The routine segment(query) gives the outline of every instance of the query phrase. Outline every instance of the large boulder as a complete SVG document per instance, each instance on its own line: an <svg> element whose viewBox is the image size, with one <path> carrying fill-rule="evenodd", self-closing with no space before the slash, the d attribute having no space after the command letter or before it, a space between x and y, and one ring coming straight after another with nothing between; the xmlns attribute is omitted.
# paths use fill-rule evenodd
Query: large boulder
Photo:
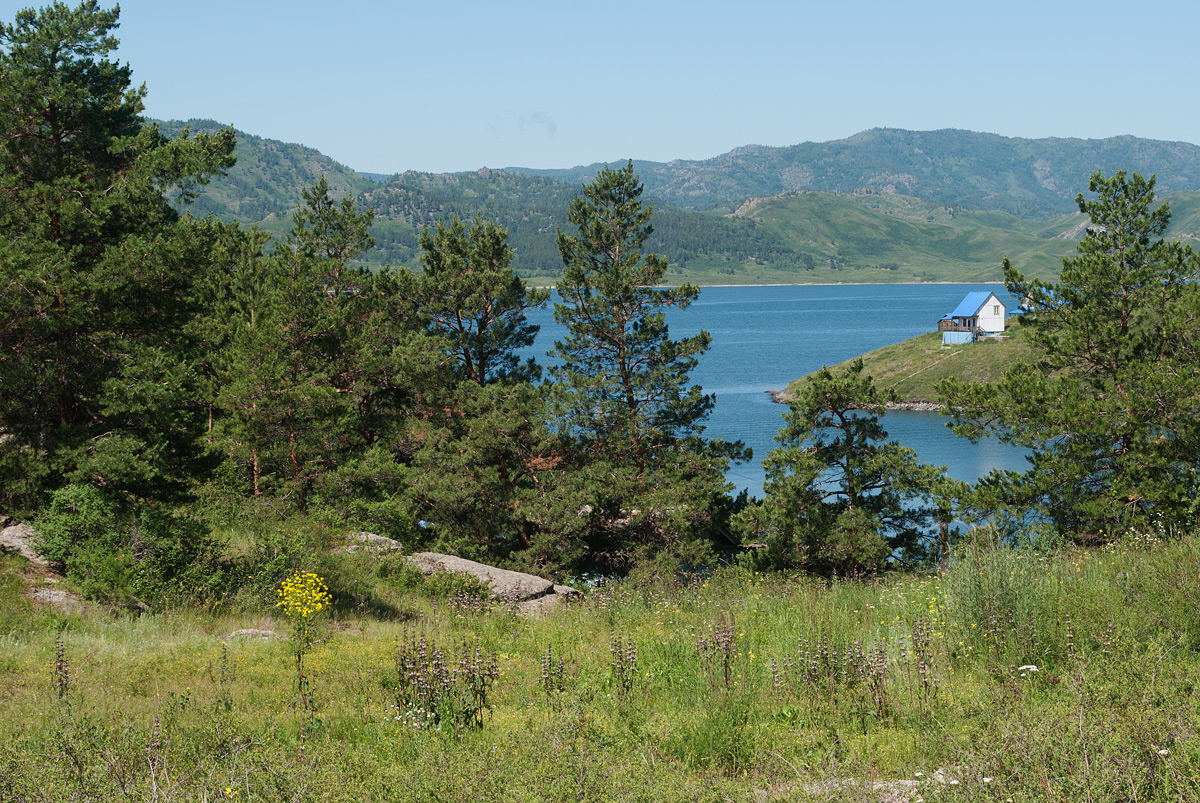
<svg viewBox="0 0 1200 803"><path fill-rule="evenodd" d="M439 553L423 552L410 555L407 560L426 575L442 572L452 572L474 576L490 587L493 597L508 602L523 602L555 594L555 586L551 581L524 573L501 569L473 561Z"/></svg>
<svg viewBox="0 0 1200 803"><path fill-rule="evenodd" d="M0 530L0 550L17 552L32 563L43 567L47 565L45 560L34 550L33 546L36 542L36 534L32 527L26 524L15 524Z"/></svg>

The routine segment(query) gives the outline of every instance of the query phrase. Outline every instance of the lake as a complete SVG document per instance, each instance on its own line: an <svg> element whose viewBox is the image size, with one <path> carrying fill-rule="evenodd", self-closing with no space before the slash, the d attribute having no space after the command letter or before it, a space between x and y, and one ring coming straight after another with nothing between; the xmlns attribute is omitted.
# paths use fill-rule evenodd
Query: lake
<svg viewBox="0 0 1200 803"><path fill-rule="evenodd" d="M747 489L752 496L761 496L764 477L761 461L776 444L773 438L782 425L785 406L772 402L768 392L815 370L937 328L937 321L953 309L968 291L991 290L1008 303L1009 297L1001 284L910 284L882 285L707 287L687 310L670 310L668 318L672 338L686 337L704 328L712 337L712 345L692 374L695 382L717 397L706 435L743 441L755 451L753 461L731 467L727 477L739 490ZM945 427L947 419L934 412L889 412L882 421L891 438L917 451L922 461L947 466L951 477L972 482L994 467L1024 470L1024 451L989 440L974 444L957 437ZM527 352L545 365L553 362L544 355L564 333L548 309L534 311L529 320L542 326L537 341Z"/></svg>

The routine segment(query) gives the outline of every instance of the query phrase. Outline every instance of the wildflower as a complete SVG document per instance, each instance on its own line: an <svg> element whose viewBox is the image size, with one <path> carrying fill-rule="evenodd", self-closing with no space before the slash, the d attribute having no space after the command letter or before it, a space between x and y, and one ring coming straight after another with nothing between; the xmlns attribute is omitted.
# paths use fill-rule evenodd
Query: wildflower
<svg viewBox="0 0 1200 803"><path fill-rule="evenodd" d="M1159 756L1168 756L1170 752L1169 749L1164 748L1157 751Z"/></svg>
<svg viewBox="0 0 1200 803"><path fill-rule="evenodd" d="M990 777L984 777L983 776L982 781L984 784L988 784L992 783L994 779Z"/></svg>
<svg viewBox="0 0 1200 803"><path fill-rule="evenodd" d="M1017 668L1019 672L1036 673L1040 671L1036 665L1025 665Z"/></svg>
<svg viewBox="0 0 1200 803"><path fill-rule="evenodd" d="M279 600L276 604L289 618L307 619L321 610L330 603L331 597L322 578L311 572L295 574L282 582L278 591Z"/></svg>

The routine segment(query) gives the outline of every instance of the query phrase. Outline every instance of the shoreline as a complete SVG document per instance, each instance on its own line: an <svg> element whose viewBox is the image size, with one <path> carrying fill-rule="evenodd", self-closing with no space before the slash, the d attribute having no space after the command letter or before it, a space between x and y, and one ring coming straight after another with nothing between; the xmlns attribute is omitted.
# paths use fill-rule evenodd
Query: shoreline
<svg viewBox="0 0 1200 803"><path fill-rule="evenodd" d="M884 409L892 411L939 412L943 406L939 403L926 400L912 400L906 401L887 402ZM765 391L770 397L772 402L780 404L788 404L792 398L784 391L773 388Z"/></svg>
<svg viewBox="0 0 1200 803"><path fill-rule="evenodd" d="M993 285L1004 286L1003 280L981 282L959 281L894 282L817 282L795 283L746 283L724 284L703 284L695 285L701 289L714 288L761 287L856 287L860 286L947 285ZM540 284L528 286L538 289L557 289L557 284ZM677 288L680 284L661 284L655 286L665 288Z"/></svg>

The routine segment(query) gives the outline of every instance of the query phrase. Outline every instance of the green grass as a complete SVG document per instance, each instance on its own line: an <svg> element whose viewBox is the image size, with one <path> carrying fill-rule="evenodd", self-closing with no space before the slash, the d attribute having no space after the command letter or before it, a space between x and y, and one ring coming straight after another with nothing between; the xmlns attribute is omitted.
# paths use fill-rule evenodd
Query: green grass
<svg viewBox="0 0 1200 803"><path fill-rule="evenodd" d="M1022 272L1051 280L1057 277L1062 257L1074 252L1076 240L1055 238L1049 231L1033 232L1028 222L996 213L978 213L960 210L951 217L944 209L918 199L894 200L881 196L850 197L835 194L810 192L758 200L737 213L752 218L780 236L793 249L812 254L820 264L836 257L843 269L832 272L860 276L875 274L878 278L843 281L999 281L1003 256L1008 256ZM878 269L888 264L896 266L891 270ZM1052 230L1059 234L1062 227L1059 223Z"/></svg>
<svg viewBox="0 0 1200 803"><path fill-rule="evenodd" d="M416 589L408 592L355 557L340 569L342 577L370 583L412 615L382 619L341 608L318 622L318 640L304 656L317 706L308 720L296 703L294 651L288 641L246 641L228 637L239 628L290 629L268 605L181 609L135 618L98 611L82 617L48 617L21 601L22 562L5 559L0 590L9 612L0 636L0 690L6 727L0 730L0 800L782 800L871 799L861 783L915 779L925 800L1188 800L1200 797L1200 621L1194 605L1200 589L1200 540L1143 533L1099 552L1034 553L993 545L981 531L961 545L948 575L910 574L857 582L763 575L732 568L688 581L643 576L607 586L543 620L519 619L501 607L477 613ZM497 658L499 669L482 729L456 732L407 726L395 720L396 649L420 633L453 655L463 642ZM820 651L857 652L881 656L878 683L862 671L863 659L826 661ZM547 688L540 663L547 650L563 660L562 691ZM696 642L730 631L727 647L700 656ZM56 689L56 637L69 683L61 699ZM621 667L611 651L617 638L623 646ZM957 785L931 780L939 769Z"/></svg>
<svg viewBox="0 0 1200 803"><path fill-rule="evenodd" d="M982 383L998 381L1009 367L1018 363L1036 360L1039 355L1028 342L1028 330L1010 318L1005 336L995 338L987 338L971 344L943 346L940 333L927 333L862 355L866 372L882 387L895 389L901 402L940 402L935 387L941 380L954 377L965 381ZM785 396L795 397L810 380L807 376L790 382L785 390ZM849 361L836 367L849 365Z"/></svg>

